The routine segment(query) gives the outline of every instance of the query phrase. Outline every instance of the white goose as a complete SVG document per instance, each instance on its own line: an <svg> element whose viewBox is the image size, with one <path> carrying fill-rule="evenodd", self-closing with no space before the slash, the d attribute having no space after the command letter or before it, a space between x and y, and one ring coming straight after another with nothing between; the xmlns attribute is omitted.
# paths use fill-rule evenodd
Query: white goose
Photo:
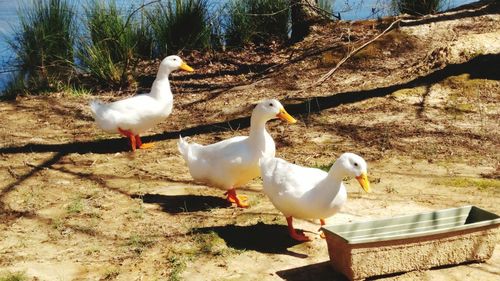
<svg viewBox="0 0 500 281"><path fill-rule="evenodd" d="M289 233L292 238L301 241L308 241L311 239L303 234L299 234L293 227L293 218L308 219L320 219L322 225L324 225L324 219L333 215L338 212L345 203L347 199L347 193L342 180L346 177L355 177L366 192L372 191L367 176L367 165L364 159L357 155L352 153L343 153L335 162L330 169L328 173L319 169L303 167L290 163L280 158L268 157L262 158L260 163L261 171L261 176L263 180L263 192L268 196L275 207L283 213L287 220Z"/></svg>
<svg viewBox="0 0 500 281"><path fill-rule="evenodd" d="M133 151L137 148L151 148L153 144L143 144L138 134L143 133L168 117L172 111L173 105L173 98L169 81L169 74L173 71L180 69L190 72L194 70L189 66L178 56L173 55L165 58L160 64L158 72L150 93L137 95L132 97L106 104L96 100L90 102L90 106L93 117L100 128L109 133L118 133L128 137Z"/></svg>
<svg viewBox="0 0 500 281"><path fill-rule="evenodd" d="M232 203L236 203L237 207L248 207L245 197L236 195L235 188L242 186L252 179L260 176L259 163L259 159L262 155L274 157L275 153L275 144L271 136L266 130L266 122L275 118L279 118L295 124L296 120L289 115L279 101L271 99L259 103L254 109L251 116L249 136L238 136L205 146L195 143L190 144L184 139L181 136L178 143L179 150L186 162L192 177L197 181L226 190L227 200Z"/></svg>

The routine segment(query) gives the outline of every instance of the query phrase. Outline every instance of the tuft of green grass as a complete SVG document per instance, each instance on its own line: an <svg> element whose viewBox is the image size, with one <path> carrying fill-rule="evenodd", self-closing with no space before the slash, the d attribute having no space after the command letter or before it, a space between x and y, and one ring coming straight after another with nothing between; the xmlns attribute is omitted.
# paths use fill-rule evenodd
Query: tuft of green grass
<svg viewBox="0 0 500 281"><path fill-rule="evenodd" d="M208 0L177 0L157 3L151 10L146 12L147 17L155 39L155 47L157 54L161 57L173 53L177 53L183 50L205 50L210 48L212 40L212 29L209 23L208 4Z"/></svg>
<svg viewBox="0 0 500 281"><path fill-rule="evenodd" d="M453 178L439 178L432 181L433 184L450 186L464 188L473 187L471 188L476 188L480 190L487 190L500 191L500 180L496 179L488 179L474 178L458 177Z"/></svg>
<svg viewBox="0 0 500 281"><path fill-rule="evenodd" d="M106 268L101 279L99 280L112 280L116 278L119 274L120 273L120 269L118 267L114 266L111 266Z"/></svg>
<svg viewBox="0 0 500 281"><path fill-rule="evenodd" d="M28 276L23 272L11 272L7 271L7 272L0 273L0 281L23 281L28 280Z"/></svg>
<svg viewBox="0 0 500 281"><path fill-rule="evenodd" d="M18 87L38 92L41 89L49 89L53 87L53 83L61 81L66 84L71 80L74 70L73 50L76 34L76 28L74 8L65 0L41 0L26 3L18 10L18 14L20 22L18 29L14 31L14 36L6 40L16 56L14 64L17 66L19 76L13 86L14 88Z"/></svg>
<svg viewBox="0 0 500 281"><path fill-rule="evenodd" d="M175 256L172 255L168 257L169 265L170 265L169 269L170 273L168 279L166 280L173 281L179 281L183 280L181 276L182 272L186 269L186 261L182 258Z"/></svg>
<svg viewBox="0 0 500 281"><path fill-rule="evenodd" d="M406 88L398 90L392 93L391 96L395 98L417 97L419 97L423 96L426 92L427 90L425 86L418 86L420 87L410 88Z"/></svg>
<svg viewBox="0 0 500 281"><path fill-rule="evenodd" d="M83 198L77 198L71 202L66 208L67 212L70 214L78 214L82 212L84 208L84 203L82 199Z"/></svg>
<svg viewBox="0 0 500 281"><path fill-rule="evenodd" d="M208 232L210 233L196 235L195 240L199 249L200 252L214 255L218 256L219 255L223 255L228 248L227 247L224 240L217 235L217 233L213 232Z"/></svg>
<svg viewBox="0 0 500 281"><path fill-rule="evenodd" d="M326 164L320 164L316 163L316 165L313 165L312 168L316 168L322 170L326 172L329 172L330 169L333 164L333 161L332 163Z"/></svg>
<svg viewBox="0 0 500 281"><path fill-rule="evenodd" d="M147 248L153 245L154 243L153 239L150 238L143 235L133 234L128 238L127 244L133 251L139 254Z"/></svg>
<svg viewBox="0 0 500 281"><path fill-rule="evenodd" d="M90 247L89 247L84 250L84 254L89 256L98 255L101 251L101 249L97 246L92 246Z"/></svg>
<svg viewBox="0 0 500 281"><path fill-rule="evenodd" d="M75 97L79 97L90 96L92 93L93 92L89 89L85 88L81 86L69 86L64 89L65 93L66 91L70 96Z"/></svg>
<svg viewBox="0 0 500 281"><path fill-rule="evenodd" d="M130 82L128 76L134 55L134 31L132 27L132 23L128 22L124 17L121 10L117 6L115 1L113 0L106 4L100 0L90 0L85 8L85 17L87 28L88 38L82 38L77 55L80 60L85 71L89 72L89 75L100 83L110 87L115 87L128 86Z"/></svg>
<svg viewBox="0 0 500 281"><path fill-rule="evenodd" d="M250 43L259 44L264 43L268 43L272 41L283 42L288 38L289 25L289 1L285 0L257 0L253 1L239 0L234 0L228 3L228 10L227 21L225 25L227 45L233 47L240 47Z"/></svg>
<svg viewBox="0 0 500 281"><path fill-rule="evenodd" d="M83 70L89 73L91 78L97 81L104 86L112 88L126 87L134 83L134 76L139 59L148 59L153 57L154 48L153 43L153 33L147 21L146 12L142 9L127 12L119 8L114 0L106 2L101 0L90 0L85 7L85 18L87 30L87 36L81 40L78 49L77 56L81 62Z"/></svg>

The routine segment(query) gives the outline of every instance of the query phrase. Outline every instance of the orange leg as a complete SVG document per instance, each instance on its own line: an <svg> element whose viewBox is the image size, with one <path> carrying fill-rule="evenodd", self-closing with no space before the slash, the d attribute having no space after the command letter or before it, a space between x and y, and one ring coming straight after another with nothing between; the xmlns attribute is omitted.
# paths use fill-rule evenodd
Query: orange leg
<svg viewBox="0 0 500 281"><path fill-rule="evenodd" d="M232 188L225 193L226 196L227 194L227 201L231 202L232 203L236 203L237 207L244 208L250 207L246 201L247 197L245 196L240 196L236 195L236 191L235 188Z"/></svg>
<svg viewBox="0 0 500 281"><path fill-rule="evenodd" d="M323 239L325 239L325 235L323 231L320 230L320 237ZM324 219L320 219L320 223L322 227L323 226L325 225L325 221Z"/></svg>
<svg viewBox="0 0 500 281"><path fill-rule="evenodd" d="M139 135L135 135L136 145L137 148L140 148L143 144L141 139Z"/></svg>
<svg viewBox="0 0 500 281"><path fill-rule="evenodd" d="M306 235L297 233L293 226L293 217L289 216L291 217L286 217L287 222L288 226L289 235L294 239L298 241L303 241L301 242L310 241L312 240L307 236Z"/></svg>
<svg viewBox="0 0 500 281"><path fill-rule="evenodd" d="M129 138L130 144L133 152L134 151L135 153L136 147L136 138L132 132L128 130L124 130L120 128L118 128L119 132L126 137Z"/></svg>

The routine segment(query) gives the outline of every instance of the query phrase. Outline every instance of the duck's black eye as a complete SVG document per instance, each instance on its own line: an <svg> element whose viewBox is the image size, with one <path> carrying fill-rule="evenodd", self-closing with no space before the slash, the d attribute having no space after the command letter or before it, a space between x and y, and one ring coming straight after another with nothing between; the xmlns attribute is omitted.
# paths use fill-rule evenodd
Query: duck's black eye
<svg viewBox="0 0 500 281"><path fill-rule="evenodd" d="M358 163L355 162L354 165L356 167L358 167Z"/></svg>
<svg viewBox="0 0 500 281"><path fill-rule="evenodd" d="M271 103L269 103L269 106L273 107L273 104Z"/></svg>

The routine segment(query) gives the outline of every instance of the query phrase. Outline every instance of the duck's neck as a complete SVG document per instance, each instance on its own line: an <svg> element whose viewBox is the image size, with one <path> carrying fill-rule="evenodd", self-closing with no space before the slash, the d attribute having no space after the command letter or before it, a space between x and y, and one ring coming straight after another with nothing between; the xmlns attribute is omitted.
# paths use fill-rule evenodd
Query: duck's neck
<svg viewBox="0 0 500 281"><path fill-rule="evenodd" d="M339 161L335 161L330 170L327 177L331 181L341 183L343 180L347 175L345 169L343 165L344 164Z"/></svg>
<svg viewBox="0 0 500 281"><path fill-rule="evenodd" d="M160 100L165 99L170 99L172 98L172 94L169 81L169 76L171 72L172 71L166 70L160 70L157 75L155 80L153 83L150 93L150 95L156 99Z"/></svg>
<svg viewBox="0 0 500 281"><path fill-rule="evenodd" d="M345 175L344 169L339 163L335 162L327 176L319 183L309 192L310 200L316 202L320 205L324 203L331 204L335 198L342 198L343 194L345 193L345 189L342 182ZM340 204L341 202L336 201Z"/></svg>
<svg viewBox="0 0 500 281"><path fill-rule="evenodd" d="M250 127L249 140L257 146L263 148L261 149L265 149L266 139L269 135L266 129L266 122L269 120L266 120L258 116L253 115L251 116Z"/></svg>

